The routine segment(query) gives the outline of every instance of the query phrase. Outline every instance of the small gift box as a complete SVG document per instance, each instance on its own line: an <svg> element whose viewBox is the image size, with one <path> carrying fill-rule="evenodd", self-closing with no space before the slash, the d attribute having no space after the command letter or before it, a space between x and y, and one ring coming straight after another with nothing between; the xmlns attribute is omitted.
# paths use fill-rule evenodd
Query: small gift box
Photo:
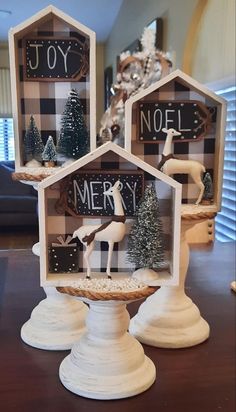
<svg viewBox="0 0 236 412"><path fill-rule="evenodd" d="M57 237L59 243L52 243L52 245L49 249L49 271L52 273L69 273L78 272L79 268L78 247L77 243L70 243L72 236L69 236L64 240L62 236Z"/></svg>

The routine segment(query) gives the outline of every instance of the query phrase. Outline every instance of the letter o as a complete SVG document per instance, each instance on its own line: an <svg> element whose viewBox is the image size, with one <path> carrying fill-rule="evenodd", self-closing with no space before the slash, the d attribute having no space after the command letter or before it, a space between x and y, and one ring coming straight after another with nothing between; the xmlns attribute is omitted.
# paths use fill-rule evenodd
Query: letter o
<svg viewBox="0 0 236 412"><path fill-rule="evenodd" d="M48 48L47 53L47 60L48 66L50 69L54 69L56 65L56 50L54 46L50 45ZM50 65L50 50L52 49L54 54L53 59L54 57L53 63L54 64Z"/></svg>

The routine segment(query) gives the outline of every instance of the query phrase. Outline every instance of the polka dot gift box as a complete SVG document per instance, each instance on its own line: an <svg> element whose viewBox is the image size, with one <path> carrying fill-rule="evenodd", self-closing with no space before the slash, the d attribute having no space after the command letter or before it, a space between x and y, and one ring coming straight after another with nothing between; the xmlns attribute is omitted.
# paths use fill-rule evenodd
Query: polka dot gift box
<svg viewBox="0 0 236 412"><path fill-rule="evenodd" d="M79 268L78 250L78 246L76 242L71 244L72 236L67 236L64 241L63 236L57 236L58 243L52 243L52 247L49 250L49 271L52 273L58 273L62 272L65 273L69 273L78 272Z"/></svg>

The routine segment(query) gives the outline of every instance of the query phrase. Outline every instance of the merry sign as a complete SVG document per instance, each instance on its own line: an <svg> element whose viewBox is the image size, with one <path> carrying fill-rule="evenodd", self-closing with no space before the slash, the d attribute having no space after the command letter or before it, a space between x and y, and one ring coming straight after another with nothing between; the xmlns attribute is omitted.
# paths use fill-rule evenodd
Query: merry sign
<svg viewBox="0 0 236 412"><path fill-rule="evenodd" d="M66 184L66 211L75 216L112 216L114 213L114 205L112 197L103 193L114 185L117 180L120 180L121 184L121 190L122 202L126 216L133 216L136 209L137 205L141 199L143 193L144 175L142 171L106 171L94 171L78 172L70 177Z"/></svg>
<svg viewBox="0 0 236 412"><path fill-rule="evenodd" d="M166 134L162 132L162 127L167 129L172 128L182 133L179 140L189 141L201 139L206 133L211 120L211 114L207 107L201 101L188 101L184 102L180 101L164 101L152 102L140 102L138 108L137 140L143 143L152 143L165 141L166 137Z"/></svg>
<svg viewBox="0 0 236 412"><path fill-rule="evenodd" d="M74 38L59 39L53 38L38 38L34 39L26 39L25 44L25 76L26 80L37 80L46 81L50 80L57 81L78 81L82 76L86 75L88 68L88 53L86 44Z"/></svg>

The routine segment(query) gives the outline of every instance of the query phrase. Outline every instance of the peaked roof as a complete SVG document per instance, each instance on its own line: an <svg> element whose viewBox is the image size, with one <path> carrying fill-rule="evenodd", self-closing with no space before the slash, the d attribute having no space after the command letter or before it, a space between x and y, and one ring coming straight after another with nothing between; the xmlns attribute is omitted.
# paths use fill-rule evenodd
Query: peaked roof
<svg viewBox="0 0 236 412"><path fill-rule="evenodd" d="M47 16L50 15L54 15L60 19L65 21L79 30L83 32L87 35L95 38L95 32L90 29L77 21L57 8L51 5L50 5L45 8L39 11L39 12L27 19L23 22L13 28L10 29L9 34L13 35L17 34L21 34L21 32L22 32L26 33L31 25L30 30L39 24L40 20L45 21Z"/></svg>
<svg viewBox="0 0 236 412"><path fill-rule="evenodd" d="M201 92L201 93L210 97L214 100L221 104L226 104L226 101L215 93L188 75L181 71L182 70L177 69L171 73L160 80L154 83L150 86L131 97L126 101L126 106L127 108L137 101L153 92L171 81L175 79L179 78L185 83L190 86L197 91Z"/></svg>
<svg viewBox="0 0 236 412"><path fill-rule="evenodd" d="M126 150L115 144L111 142L107 142L93 151L72 163L64 168L62 168L56 173L48 177L42 181L38 185L39 189L43 189L55 183L89 163L101 156L109 151L111 151L115 153L123 158L139 167L143 170L149 173L170 186L181 192L182 185L170 177L161 172L140 159Z"/></svg>

